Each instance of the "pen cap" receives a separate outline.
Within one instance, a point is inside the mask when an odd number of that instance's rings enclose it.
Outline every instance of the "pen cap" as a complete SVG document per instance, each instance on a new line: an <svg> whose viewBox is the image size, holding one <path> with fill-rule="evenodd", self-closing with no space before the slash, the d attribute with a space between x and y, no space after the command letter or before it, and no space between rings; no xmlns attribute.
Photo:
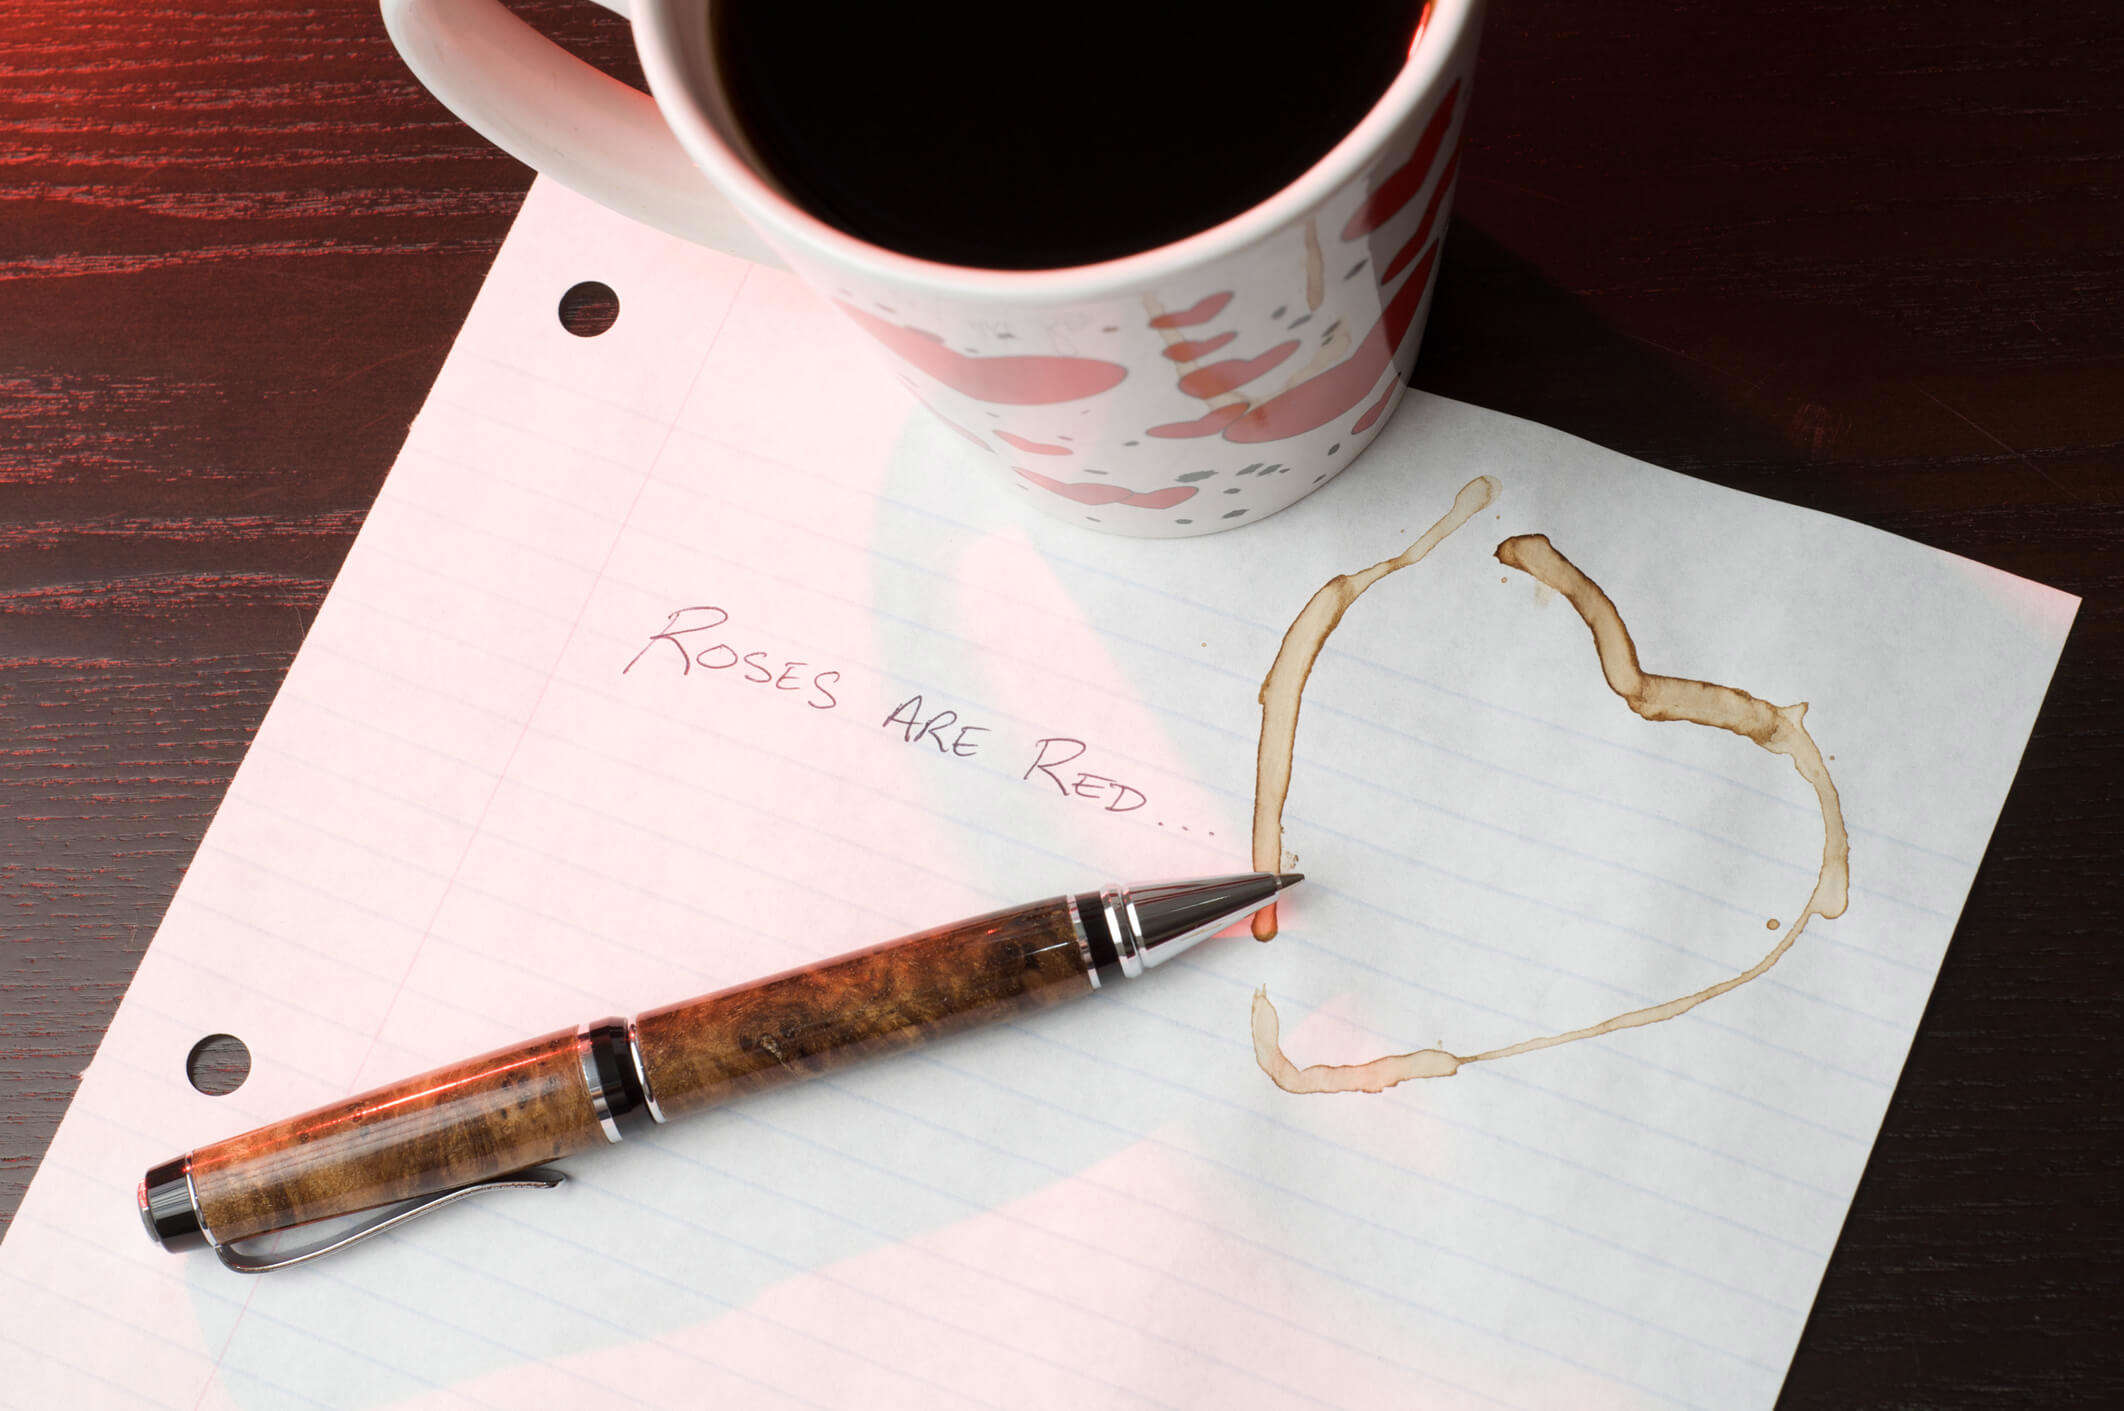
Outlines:
<svg viewBox="0 0 2124 1411"><path fill-rule="evenodd" d="M172 1252L202 1248L207 1242L199 1217L189 1173L189 1157L180 1157L150 1169L140 1183L137 1196L140 1214L151 1238Z"/></svg>
<svg viewBox="0 0 2124 1411"><path fill-rule="evenodd" d="M269 1232L443 1193L518 1172L573 1152L619 1140L622 1124L648 1120L625 1045L625 1022L614 1020L561 1031L373 1090L193 1151L150 1170L139 1187L140 1214L151 1238L173 1251L211 1244L218 1249Z"/></svg>

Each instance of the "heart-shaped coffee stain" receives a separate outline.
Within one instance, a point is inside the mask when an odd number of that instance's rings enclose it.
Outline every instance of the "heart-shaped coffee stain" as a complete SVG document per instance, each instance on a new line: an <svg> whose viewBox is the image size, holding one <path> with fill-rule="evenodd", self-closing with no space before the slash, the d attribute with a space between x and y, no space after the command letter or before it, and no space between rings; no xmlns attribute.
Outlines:
<svg viewBox="0 0 2124 1411"><path fill-rule="evenodd" d="M1615 1015L1599 1023L1466 1056L1438 1048L1386 1055L1363 1064L1296 1066L1280 1048L1280 1020L1263 986L1252 1003L1252 1036L1257 1063L1277 1085L1293 1093L1378 1092L1408 1079L1451 1076L1463 1067L1673 1019L1764 974L1794 945L1812 917L1838 918L1849 903L1849 843L1837 792L1821 752L1804 727L1805 702L1779 707L1731 686L1647 673L1640 666L1633 640L1610 598L1540 533L1507 538L1494 551L1499 560L1568 599L1590 629L1605 681L1632 710L1649 721L1693 723L1732 732L1787 758L1815 791L1823 819L1824 841L1817 881L1794 926L1753 966L1710 986L1663 1003ZM1448 513L1403 553L1355 574L1337 575L1314 594L1288 629L1259 694L1264 716L1258 748L1252 862L1258 870L1282 869L1281 814L1289 791L1296 726L1304 686L1329 634L1360 595L1380 578L1416 563L1491 502L1499 491L1498 482L1484 475L1462 488ZM1262 941L1277 934L1274 905L1255 914L1252 933Z"/></svg>

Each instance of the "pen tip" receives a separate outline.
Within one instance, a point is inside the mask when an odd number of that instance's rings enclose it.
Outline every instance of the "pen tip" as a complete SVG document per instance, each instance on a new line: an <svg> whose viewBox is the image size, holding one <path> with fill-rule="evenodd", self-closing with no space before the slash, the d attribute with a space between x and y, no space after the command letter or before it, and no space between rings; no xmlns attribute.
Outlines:
<svg viewBox="0 0 2124 1411"><path fill-rule="evenodd" d="M1304 880L1304 874L1298 873L1283 873L1276 876L1278 891L1287 889Z"/></svg>

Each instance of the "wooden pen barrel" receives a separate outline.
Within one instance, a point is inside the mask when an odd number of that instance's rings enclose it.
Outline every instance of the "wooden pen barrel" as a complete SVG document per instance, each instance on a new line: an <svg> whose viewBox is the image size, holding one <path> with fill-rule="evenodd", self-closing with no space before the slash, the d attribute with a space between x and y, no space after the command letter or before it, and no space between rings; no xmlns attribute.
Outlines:
<svg viewBox="0 0 2124 1411"><path fill-rule="evenodd" d="M265 1232L435 1193L506 1174L606 1142L584 1072L577 1031L572 1028L377 1089L191 1152L190 1173L200 1221L214 1240L227 1243Z"/></svg>
<svg viewBox="0 0 2124 1411"><path fill-rule="evenodd" d="M639 1016L632 1028L616 1018L543 1037L374 1090L206 1147L149 1172L142 1186L142 1214L151 1235L174 1249L203 1235L225 1245L271 1231L445 1192L620 1139L624 1127L667 1118L1081 994L1094 988L1087 944L1073 924L1068 899L1058 897L896 940Z"/></svg>
<svg viewBox="0 0 2124 1411"><path fill-rule="evenodd" d="M668 1118L913 1045L931 1038L1089 993L1092 977L1064 897L1046 904L1000 911L862 950L637 1016L634 1033L648 1092L661 1117Z"/></svg>

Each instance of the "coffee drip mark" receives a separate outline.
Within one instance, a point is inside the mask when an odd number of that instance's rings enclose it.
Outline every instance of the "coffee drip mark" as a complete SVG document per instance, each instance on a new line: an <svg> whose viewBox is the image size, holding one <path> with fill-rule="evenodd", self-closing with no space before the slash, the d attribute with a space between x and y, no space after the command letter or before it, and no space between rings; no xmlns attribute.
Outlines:
<svg viewBox="0 0 2124 1411"><path fill-rule="evenodd" d="M1253 403L1236 389L1285 361L1300 345L1293 339L1251 359L1229 359L1207 366L1197 366L1200 359L1232 342L1238 335L1232 330L1206 339L1189 340L1174 331L1182 322L1192 324L1204 321L1197 316L1208 299L1179 315L1167 314L1154 296L1143 297L1149 325L1166 339L1165 356L1176 364L1176 384L1182 392L1204 401L1208 408L1200 418L1154 425L1146 429L1147 436L1163 439L1181 439L1213 436L1246 413ZM1285 389L1306 377L1323 358L1320 353L1285 384ZM1216 311L1221 311L1229 296L1217 296Z"/></svg>
<svg viewBox="0 0 2124 1411"><path fill-rule="evenodd" d="M1364 238L1399 212L1429 183L1432 195L1413 233L1381 268L1382 289L1406 272L1410 274L1353 354L1347 329L1338 319L1312 357L1275 392L1257 404L1234 390L1287 359L1295 344L1280 345L1252 359L1233 359L1204 368L1194 365L1201 357L1233 340L1231 332L1206 340L1183 340L1174 330L1203 323L1223 310L1231 294L1214 295L1177 314L1165 312L1153 297L1144 298L1150 324L1167 339L1166 356L1177 364L1179 389L1210 404L1203 417L1150 427L1146 434L1163 439L1222 435L1226 441L1243 444L1282 439L1314 430L1357 407L1398 359L1434 270L1439 245L1432 238L1457 170L1458 142L1440 158L1453 122L1460 86L1457 80L1439 105L1409 158L1384 179L1344 229L1344 240ZM1290 328L1310 320L1324 299L1324 259L1314 221L1303 227L1308 310ZM1351 429L1354 435L1369 429L1384 413L1395 391L1391 383Z"/></svg>
<svg viewBox="0 0 2124 1411"><path fill-rule="evenodd" d="M1253 868L1264 871L1282 870L1282 812L1289 790L1297 723L1305 684L1326 640L1358 597L1381 578L1421 561L1435 547L1493 501L1500 487L1490 476L1480 476L1460 488L1448 512L1402 553L1354 574L1337 575L1311 596L1285 633L1258 694L1263 716L1258 744L1251 849ZM1277 906L1273 903L1255 913L1250 926L1256 939L1267 942L1277 934Z"/></svg>
<svg viewBox="0 0 2124 1411"><path fill-rule="evenodd" d="M963 395L985 402L1010 405L1046 405L1100 395L1125 379L1127 368L1105 360L1053 355L970 356L951 349L935 333L889 322L841 300L836 306L874 338L916 368Z"/></svg>
<svg viewBox="0 0 2124 1411"><path fill-rule="evenodd" d="M1222 429L1225 441L1250 444L1282 439L1319 428L1352 409L1371 392L1390 365L1395 365L1427 288L1438 250L1434 241L1350 358L1269 399Z"/></svg>
<svg viewBox="0 0 2124 1411"><path fill-rule="evenodd" d="M1307 312L1317 312L1324 299L1324 257L1318 237L1316 217L1308 217L1304 227L1304 260Z"/></svg>
<svg viewBox="0 0 2124 1411"><path fill-rule="evenodd" d="M1382 268L1382 288L1404 273L1420 249L1423 258L1352 356L1344 360L1349 334L1338 324L1331 339L1313 358L1301 377L1295 377L1273 397L1224 429L1225 440L1246 443L1277 439L1313 430L1356 407L1390 366L1398 367L1400 351L1427 289L1439 246L1431 238L1457 170L1457 145L1438 174L1430 200L1412 235ZM1399 386L1397 375L1351 428L1351 435L1366 431L1384 414Z"/></svg>
<svg viewBox="0 0 2124 1411"><path fill-rule="evenodd" d="M1228 291L1207 298L1181 313L1167 313L1155 295L1143 295L1148 325L1166 341L1165 356L1175 363L1178 384L1183 391L1206 402L1208 408L1202 417L1189 421L1177 421L1148 427L1145 434L1162 439L1192 438L1213 435L1248 409L1248 400L1231 389L1238 384L1199 380L1201 374L1210 370L1198 367L1199 360L1237 338L1235 330L1200 340L1189 340L1175 330L1207 321L1223 310L1233 295ZM1199 379L1191 385L1201 390L1190 391L1190 379Z"/></svg>
<svg viewBox="0 0 2124 1411"><path fill-rule="evenodd" d="M1351 345L1351 340L1346 324L1338 321L1324 337L1324 342L1304 365L1292 372L1275 395L1280 395L1339 362L1346 356ZM1328 452L1333 455L1335 447Z"/></svg>
<svg viewBox="0 0 2124 1411"><path fill-rule="evenodd" d="M1439 247L1433 237L1458 170L1459 140L1445 151L1460 91L1457 81L1442 101L1409 158L1383 181L1345 227L1344 240L1368 237L1404 208L1429 183L1432 194L1412 234L1381 267L1380 284L1384 289L1405 273L1409 275L1354 353L1344 358L1349 336L1343 329L1308 363L1305 374L1222 429L1224 440L1244 444L1280 439L1311 431L1356 408L1372 391L1389 367L1399 368L1402 349L1429 284ZM1351 435L1365 432L1385 413L1400 379L1396 377L1351 428Z"/></svg>
<svg viewBox="0 0 2124 1411"><path fill-rule="evenodd" d="M1208 339L1184 340L1173 330L1182 325L1199 323L1203 302L1179 315L1167 314L1153 296L1144 296L1149 326L1166 338L1165 356L1177 364L1177 384L1181 392L1205 401L1210 409L1200 418L1148 427L1146 435L1162 438L1184 438L1216 435L1253 409L1254 401L1236 390L1285 362L1300 345L1295 339L1281 343L1252 358L1235 358L1200 367L1199 360L1237 337L1231 330ZM1351 341L1340 319L1324 334L1323 345L1264 400L1274 400L1344 359ZM1304 264L1308 311L1291 325L1292 329L1310 320L1324 299L1324 261L1314 220L1304 226Z"/></svg>
<svg viewBox="0 0 2124 1411"><path fill-rule="evenodd" d="M1849 890L1849 841L1838 794L1822 753L1804 726L1806 702L1778 707L1735 687L1643 672L1631 637L1611 599L1541 533L1508 538L1495 549L1496 558L1570 601L1590 630L1606 684L1639 716L1654 723L1685 722L1726 730L1787 758L1815 793L1823 824L1823 846L1816 882L1797 918L1770 950L1748 968L1695 992L1582 1027L1463 1057L1439 1048L1383 1056L1363 1064L1295 1066L1280 1048L1280 1020L1264 988L1257 989L1252 1003L1251 1028L1257 1063L1281 1088L1296 1093L1379 1091L1408 1079L1450 1076L1469 1064L1492 1061L1670 1020L1762 976L1790 950L1813 918L1834 919L1846 912ZM1257 798L1255 857L1262 855L1261 808ZM1263 748L1268 748L1269 709L1265 703ZM1280 848L1280 795L1277 802L1277 844ZM1775 933L1781 924L1773 917L1765 926ZM1295 691L1288 721L1295 727Z"/></svg>

